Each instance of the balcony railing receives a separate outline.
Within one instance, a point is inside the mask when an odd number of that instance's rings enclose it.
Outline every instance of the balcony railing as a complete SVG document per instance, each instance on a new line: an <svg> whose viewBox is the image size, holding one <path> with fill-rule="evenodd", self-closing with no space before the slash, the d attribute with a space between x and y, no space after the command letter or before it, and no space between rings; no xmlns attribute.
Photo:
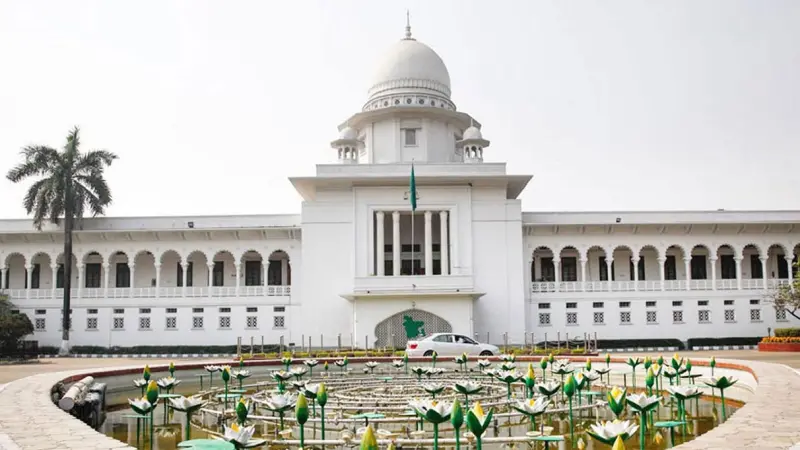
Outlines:
<svg viewBox="0 0 800 450"><path fill-rule="evenodd" d="M210 287L163 287L107 288L93 288L71 289L72 298L98 299L107 298L113 299L142 298L172 298L195 297L199 298L208 297L220 298L227 297L238 297L291 296L291 286L284 286L270 285L268 286L242 286L238 288L234 286ZM63 297L63 289L5 289L0 292L7 295L13 300L26 299L47 299Z"/></svg>
<svg viewBox="0 0 800 450"><path fill-rule="evenodd" d="M566 293L583 292L609 292L662 291L662 281L622 281L550 282L531 282L531 293L539 293L562 292ZM664 280L664 291L708 291L713 290L714 283L710 280ZM761 290L765 289L764 279L741 279L741 290ZM716 290L739 290L739 280L733 279L717 279L716 284ZM766 284L766 289L774 289L782 285L789 285L790 281L786 279L767 279Z"/></svg>

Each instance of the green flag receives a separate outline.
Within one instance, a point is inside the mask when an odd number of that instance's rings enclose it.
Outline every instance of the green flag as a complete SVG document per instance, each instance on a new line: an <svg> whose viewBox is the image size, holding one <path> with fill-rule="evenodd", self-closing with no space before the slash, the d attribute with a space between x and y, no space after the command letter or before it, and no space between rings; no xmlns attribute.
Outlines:
<svg viewBox="0 0 800 450"><path fill-rule="evenodd" d="M409 198L412 212L416 210L417 206L417 197L415 177L414 168L413 162L412 161L411 169L409 189Z"/></svg>

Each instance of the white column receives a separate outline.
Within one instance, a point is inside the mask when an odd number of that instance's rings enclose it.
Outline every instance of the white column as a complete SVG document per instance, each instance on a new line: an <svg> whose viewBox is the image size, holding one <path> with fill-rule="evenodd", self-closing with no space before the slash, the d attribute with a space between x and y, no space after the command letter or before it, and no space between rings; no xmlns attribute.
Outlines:
<svg viewBox="0 0 800 450"><path fill-rule="evenodd" d="M266 259L262 261L262 267L263 275L262 285L265 286L265 296L267 290L266 286L268 286L268 271L269 265L270 263L268 259Z"/></svg>
<svg viewBox="0 0 800 450"><path fill-rule="evenodd" d="M155 264L156 280L155 290L156 290L155 295L156 299L160 297L160 288L161 268L161 264Z"/></svg>
<svg viewBox="0 0 800 450"><path fill-rule="evenodd" d="M57 277L58 269L59 265L56 263L51 265L51 273L52 283L51 288L53 297L55 297L55 291L57 288ZM0 269L0 277L2 277L3 273L2 274L2 269Z"/></svg>
<svg viewBox="0 0 800 450"><path fill-rule="evenodd" d="M103 264L103 279L104 293L103 295L107 297L108 295L109 286L110 278L110 263L107 262ZM55 280L53 283L55 287ZM55 274L54 276L54 281L55 279Z"/></svg>
<svg viewBox="0 0 800 450"><path fill-rule="evenodd" d="M385 276L385 233L384 221L385 213L382 211L376 211L376 237L375 241L376 249L375 274L378 276Z"/></svg>
<svg viewBox="0 0 800 450"><path fill-rule="evenodd" d="M560 287L561 276L560 271L560 258L553 258L554 270L555 288L555 292L558 292Z"/></svg>
<svg viewBox="0 0 800 450"><path fill-rule="evenodd" d="M788 281L791 288L792 292L794 292L794 287L792 273L793 257L788 257L788 255L785 259L787 263L788 275Z"/></svg>
<svg viewBox="0 0 800 450"><path fill-rule="evenodd" d="M768 272L767 271L767 257L761 257L759 258L761 262L762 268L762 282L763 284L762 289L766 289L767 287Z"/></svg>
<svg viewBox="0 0 800 450"><path fill-rule="evenodd" d="M718 259L717 257L712 255L709 259L710 264L711 268L711 274L712 290L716 290L716 264Z"/></svg>
<svg viewBox="0 0 800 450"><path fill-rule="evenodd" d="M83 288L84 286L85 270L85 266L82 262L77 265L78 273L78 277L77 296L79 299L82 295Z"/></svg>
<svg viewBox="0 0 800 450"><path fill-rule="evenodd" d="M612 291L613 279L612 273L613 263L614 262L613 258L608 258L606 259L607 269L607 282L608 284L607 289L610 293Z"/></svg>
<svg viewBox="0 0 800 450"><path fill-rule="evenodd" d="M448 211L440 211L440 243L441 275L449 275L449 250L448 215Z"/></svg>
<svg viewBox="0 0 800 450"><path fill-rule="evenodd" d="M212 261L211 263L207 263L207 267L208 273L207 271L208 280L207 285L208 283L208 295L209 299L213 297L212 293L213 289L213 271L214 265Z"/></svg>
<svg viewBox="0 0 800 450"><path fill-rule="evenodd" d="M684 258L685 268L685 272L686 290L690 290L691 278L691 256Z"/></svg>
<svg viewBox="0 0 800 450"><path fill-rule="evenodd" d="M580 276L581 286L582 286L581 291L585 292L586 290L586 269L588 260L584 258L580 259L581 268L581 272Z"/></svg>
<svg viewBox="0 0 800 450"><path fill-rule="evenodd" d="M392 236L393 240L392 246L393 266L393 276L400 276L401 262L400 222L400 212L395 210L392 214L393 226L393 232Z"/></svg>
<svg viewBox="0 0 800 450"><path fill-rule="evenodd" d="M30 298L30 292L32 288L31 286L32 282L32 275L34 267L32 264L31 265L26 267L25 275L26 277L26 298Z"/></svg>
<svg viewBox="0 0 800 450"><path fill-rule="evenodd" d="M658 258L659 268L659 273L660 277L661 289L663 291L665 291L665 267L666 257L660 257Z"/></svg>
<svg viewBox="0 0 800 450"><path fill-rule="evenodd" d="M638 284L639 280L638 265L640 258L637 256L631 259L633 265L634 279L634 291L638 291Z"/></svg>
<svg viewBox="0 0 800 450"><path fill-rule="evenodd" d="M432 245L432 211L424 211L424 222L425 244L424 248L425 258L425 275L432 275L433 264Z"/></svg>
<svg viewBox="0 0 800 450"><path fill-rule="evenodd" d="M135 286L135 273L136 269L135 268L135 264L131 263L129 263L130 280L130 284L131 294L129 295L133 295L132 291Z"/></svg>
<svg viewBox="0 0 800 450"><path fill-rule="evenodd" d="M236 276L235 274L236 284L236 295L238 298L239 294L239 291L241 283L240 284L241 270L241 263L237 261L235 264L235 268Z"/></svg>
<svg viewBox="0 0 800 450"><path fill-rule="evenodd" d="M281 259L281 285L285 287L288 283L288 260L286 259Z"/></svg>
<svg viewBox="0 0 800 450"><path fill-rule="evenodd" d="M742 265L743 257L739 256L738 256L734 258L736 263L736 271L737 285L737 289L740 290L742 289Z"/></svg>
<svg viewBox="0 0 800 450"><path fill-rule="evenodd" d="M182 294L183 297L186 297L186 295L188 284L188 271L189 265L188 261L180 263L182 267L183 273Z"/></svg>

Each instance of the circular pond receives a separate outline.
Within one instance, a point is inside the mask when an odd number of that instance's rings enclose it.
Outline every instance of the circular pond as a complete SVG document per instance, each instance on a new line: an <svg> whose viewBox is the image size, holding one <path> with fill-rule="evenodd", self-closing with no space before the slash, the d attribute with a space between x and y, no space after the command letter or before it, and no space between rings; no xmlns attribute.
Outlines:
<svg viewBox="0 0 800 450"><path fill-rule="evenodd" d="M713 390L681 359L676 369L649 363L648 367L594 362L595 370L588 370L584 363L555 360L548 363L501 361L459 364L386 362L310 368L299 360L288 366L233 367L228 369L227 397L222 371L178 370L173 375L180 383L168 389L170 381L163 381L168 374L154 374L152 379L163 386L155 391L160 396L152 411L147 411L146 389L118 376L110 385L130 387L109 390L107 401L112 406L100 431L137 448L167 450L183 448L194 440L213 439L224 436L242 448L300 448L302 436L304 448L333 448L354 447L374 437L381 448L393 442L396 447L435 448L456 448L456 433L459 446L490 449L511 448L608 448L619 434L625 448L636 449L643 438L647 450L670 448L704 433L734 413L742 404L726 399L723 410L719 389ZM305 401L308 416L301 430L296 413ZM620 423L603 424L619 417ZM132 409L127 399L137 401ZM639 420L643 408L645 420ZM186 409L190 409L188 424Z"/></svg>

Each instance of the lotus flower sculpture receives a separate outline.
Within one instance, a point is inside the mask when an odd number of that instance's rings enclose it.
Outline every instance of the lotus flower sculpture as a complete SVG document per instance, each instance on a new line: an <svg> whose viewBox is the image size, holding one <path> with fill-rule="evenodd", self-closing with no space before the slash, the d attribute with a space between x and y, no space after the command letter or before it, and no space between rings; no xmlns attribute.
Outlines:
<svg viewBox="0 0 800 450"><path fill-rule="evenodd" d="M629 394L627 397L627 401L631 408L638 412L640 415L640 450L645 450L646 441L647 413L657 408L660 402L661 398L660 396L649 396L642 394Z"/></svg>
<svg viewBox="0 0 800 450"><path fill-rule="evenodd" d="M479 393L483 388L483 386L477 383L467 380L459 381L454 384L455 390L465 396L465 404L468 409L469 407L469 396L475 394Z"/></svg>
<svg viewBox="0 0 800 450"><path fill-rule="evenodd" d="M191 416L192 414L206 405L208 401L195 397L186 397L182 396L175 398L170 398L169 401L170 406L175 410L180 411L185 413L187 417L185 427L185 440L191 439Z"/></svg>
<svg viewBox="0 0 800 450"><path fill-rule="evenodd" d="M402 360L394 360L393 359L392 364L398 371L403 368L405 367L405 362Z"/></svg>
<svg viewBox="0 0 800 450"><path fill-rule="evenodd" d="M434 441L433 446L433 450L438 450L438 425L445 422L450 419L452 408L452 404L435 400L419 400L410 402L410 406L418 416L432 424L434 431L433 437Z"/></svg>
<svg viewBox="0 0 800 450"><path fill-rule="evenodd" d="M170 373L170 376L174 378L175 366L174 362L171 361L169 365L168 369Z"/></svg>
<svg viewBox="0 0 800 450"><path fill-rule="evenodd" d="M281 370L279 371L272 371L271 376L278 384L278 389L282 394L285 390L285 382L292 378L292 373Z"/></svg>
<svg viewBox="0 0 800 450"><path fill-rule="evenodd" d="M504 354L500 355L500 359L505 362L511 362L511 363L515 362L516 358L515 354L511 353L506 353L508 354Z"/></svg>
<svg viewBox="0 0 800 450"><path fill-rule="evenodd" d="M511 404L512 408L527 416L531 421L531 431L536 430L536 417L545 413L551 401L545 397L539 397L535 399L528 399Z"/></svg>
<svg viewBox="0 0 800 450"><path fill-rule="evenodd" d="M308 374L308 368L302 366L298 366L291 369L290 372L295 378L295 379L300 380L307 372Z"/></svg>
<svg viewBox="0 0 800 450"><path fill-rule="evenodd" d="M576 391L577 387L577 383L574 376L570 374L567 379L563 386L563 393L568 399L570 431L571 441L573 442L575 441L574 430L573 405L572 398Z"/></svg>
<svg viewBox="0 0 800 450"><path fill-rule="evenodd" d="M171 390L175 388L181 381L174 378L170 376L171 377L160 378L162 379L157 380L157 385L162 389L166 390L166 393L169 394Z"/></svg>
<svg viewBox="0 0 800 450"><path fill-rule="evenodd" d="M607 445L614 445L618 440L624 442L634 435L639 427L633 421L626 421L615 420L599 422L591 425L587 433L595 439Z"/></svg>
<svg viewBox="0 0 800 450"><path fill-rule="evenodd" d="M423 390L432 395L432 399L435 399L437 394L440 394L445 388L444 384L434 383L427 383L422 385Z"/></svg>
<svg viewBox="0 0 800 450"><path fill-rule="evenodd" d="M379 450L379 448L375 434L373 430L372 425L367 425L366 429L363 434L359 449L360 450Z"/></svg>
<svg viewBox="0 0 800 450"><path fill-rule="evenodd" d="M667 389L671 396L678 400L678 420L684 422L683 426L685 433L686 421L686 416L685 401L694 398L698 398L702 395L702 391L696 386L690 385L688 386L672 386Z"/></svg>
<svg viewBox="0 0 800 450"><path fill-rule="evenodd" d="M221 370L220 366L214 365L208 365L203 368L209 373L209 389L213 389L213 383L214 373L218 372Z"/></svg>
<svg viewBox="0 0 800 450"><path fill-rule="evenodd" d="M280 393L278 394L274 394L263 400L255 399L255 401L266 409L274 413L278 414L280 422L280 429L284 430L284 416L286 412L294 407L297 401L297 396L290 393Z"/></svg>
<svg viewBox="0 0 800 450"><path fill-rule="evenodd" d="M461 353L463 354L459 356L454 359L454 362L459 365L459 370L463 370L465 372L467 371L467 367L468 357L466 353Z"/></svg>
<svg viewBox="0 0 800 450"><path fill-rule="evenodd" d="M255 426L241 426L234 422L230 427L224 425L224 432L222 439L234 445L236 449L253 448L264 445L266 441L261 439L252 439L255 432Z"/></svg>
<svg viewBox="0 0 800 450"><path fill-rule="evenodd" d="M512 384L521 380L523 376L516 370L511 370L507 371L502 371L496 374L496 378L507 385L507 399L510 400L512 391Z"/></svg>
<svg viewBox="0 0 800 450"><path fill-rule="evenodd" d="M244 369L239 369L237 370L233 370L232 373L233 377L237 379L239 384L239 389L241 390L242 388L243 380L250 377L252 373L248 370Z"/></svg>
<svg viewBox="0 0 800 450"><path fill-rule="evenodd" d="M151 377L151 371L149 367L149 365L145 365L144 369L143 367L142 378L147 382L149 382Z"/></svg>
<svg viewBox="0 0 800 450"><path fill-rule="evenodd" d="M555 380L549 381L537 384L536 388L539 392L541 394L547 397L548 399L560 391L562 385L559 381Z"/></svg>
<svg viewBox="0 0 800 450"><path fill-rule="evenodd" d="M427 367L413 366L410 370L413 374L417 376L417 380L420 381L422 376L422 375L426 373L428 369Z"/></svg>
<svg viewBox="0 0 800 450"><path fill-rule="evenodd" d="M142 378L143 379L134 379L133 382L134 386L138 387L141 391L141 395L144 396L144 392L147 386L148 382L148 381Z"/></svg>
<svg viewBox="0 0 800 450"><path fill-rule="evenodd" d="M154 433L154 410L159 398L159 392L158 387L155 381L151 380L148 383L146 390L145 397L151 405L150 412L150 450L153 450L154 440L155 442Z"/></svg>
<svg viewBox="0 0 800 450"><path fill-rule="evenodd" d="M720 390L721 401L722 407L722 416L723 423L726 419L726 410L724 394L724 390L732 386L738 382L738 380L732 377L723 376L718 378L712 377L703 383L709 386Z"/></svg>
<svg viewBox="0 0 800 450"><path fill-rule="evenodd" d="M615 387L607 393L607 399L608 407L618 420L624 412L626 407L627 401L627 389L620 389L619 387Z"/></svg>
<svg viewBox="0 0 800 450"><path fill-rule="evenodd" d="M544 381L546 381L546 370L548 366L548 360L546 357L542 357L539 363L540 369L542 370L543 380Z"/></svg>
<svg viewBox="0 0 800 450"><path fill-rule="evenodd" d="M343 373L346 369L349 363L347 356L346 355L343 359L334 361L334 364L339 367Z"/></svg>
<svg viewBox="0 0 800 450"><path fill-rule="evenodd" d="M308 359L304 361L304 363L309 370L309 376L313 378L313 368L317 366L319 364L318 360L312 359Z"/></svg>
<svg viewBox="0 0 800 450"><path fill-rule="evenodd" d="M365 365L369 370L370 374L372 374L374 373L374 369L380 365L380 363L376 361L369 361L365 363Z"/></svg>
<svg viewBox="0 0 800 450"><path fill-rule="evenodd" d="M290 356L284 356L286 357L282 357L281 361L284 366L284 370L288 372L293 361L292 357Z"/></svg>
<svg viewBox="0 0 800 450"><path fill-rule="evenodd" d="M637 366L642 364L643 360L641 358L635 357L629 357L625 363L631 367L632 375L632 385L635 390L636 387L636 368Z"/></svg>
<svg viewBox="0 0 800 450"><path fill-rule="evenodd" d="M316 416L316 401L317 397L321 384L306 384L302 390L303 394L307 397L307 399L311 400L312 406L312 413L315 418Z"/></svg>

